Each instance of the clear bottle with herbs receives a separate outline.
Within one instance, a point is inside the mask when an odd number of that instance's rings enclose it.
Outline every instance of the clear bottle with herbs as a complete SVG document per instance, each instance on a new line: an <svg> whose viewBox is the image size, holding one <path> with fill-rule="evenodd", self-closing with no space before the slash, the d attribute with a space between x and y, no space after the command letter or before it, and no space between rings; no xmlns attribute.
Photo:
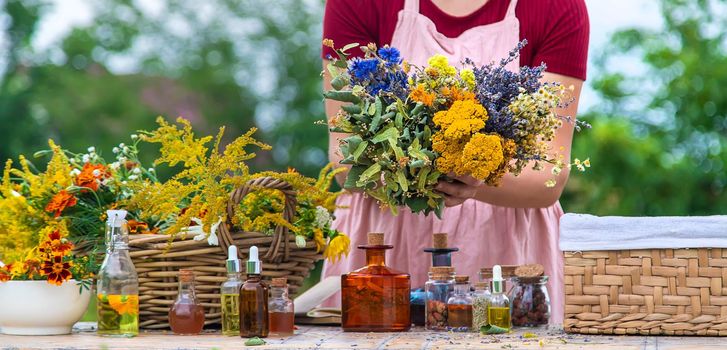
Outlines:
<svg viewBox="0 0 727 350"><path fill-rule="evenodd" d="M269 326L270 336L285 337L294 335L294 305L292 301L288 296L288 287L286 278L273 278L270 287L270 298L268 306L269 316Z"/></svg>
<svg viewBox="0 0 727 350"><path fill-rule="evenodd" d="M447 302L454 289L455 284L454 275L454 269L451 267L438 266L430 268L429 279L425 284L426 301L425 302L425 315L426 313L425 328L428 330L446 330L448 317Z"/></svg>
<svg viewBox="0 0 727 350"><path fill-rule="evenodd" d="M169 312L169 324L174 334L183 335L195 335L201 333L204 327L205 317L204 308L201 304L196 296L195 289L195 278L194 271L190 269L179 269L179 279L178 295L176 300Z"/></svg>
<svg viewBox="0 0 727 350"><path fill-rule="evenodd" d="M228 278L221 286L221 302L222 324L222 334L228 336L239 336L240 332L239 296L239 290L243 283L240 276L241 272L241 262L238 258L238 250L236 246L230 245L228 249L228 259L226 262L226 266Z"/></svg>
<svg viewBox="0 0 727 350"><path fill-rule="evenodd" d="M366 250L366 266L341 276L342 320L342 327L344 331L367 332L394 332L407 331L411 328L410 307L410 277L408 273L400 272L386 266L385 259L385 250L393 248L393 246L384 244L384 233L369 233L367 245L357 247Z"/></svg>
<svg viewBox="0 0 727 350"><path fill-rule="evenodd" d="M449 247L448 238L448 233L433 233L432 238L432 247L424 249L424 252L431 254L432 266L451 266L452 253L458 251L459 249L455 247ZM411 292L411 315L413 324L420 326L424 326L426 317L425 314L425 292L424 292L423 286Z"/></svg>
<svg viewBox="0 0 727 350"><path fill-rule="evenodd" d="M473 331L479 331L484 326L488 325L488 317L487 317L490 300L492 296L487 282L476 282L472 301L473 311Z"/></svg>
<svg viewBox="0 0 727 350"><path fill-rule="evenodd" d="M127 212L123 210L108 210L107 214L106 235L107 248L105 258L98 274L97 289L97 304L98 334L103 336L122 337L132 337L138 335L139 305L139 294L138 276L128 251L128 229L125 217Z"/></svg>
<svg viewBox="0 0 727 350"><path fill-rule="evenodd" d="M512 322L513 326L524 327L535 327L547 325L549 321L551 313L550 299L546 284L548 280L548 276L541 276L537 277L513 277L513 288L511 292L512 308Z"/></svg>
<svg viewBox="0 0 727 350"><path fill-rule="evenodd" d="M459 332L468 332L471 330L473 323L473 308L469 282L469 277L461 275L459 276L455 276L455 283L454 290L451 297L447 300L447 328L452 331Z"/></svg>

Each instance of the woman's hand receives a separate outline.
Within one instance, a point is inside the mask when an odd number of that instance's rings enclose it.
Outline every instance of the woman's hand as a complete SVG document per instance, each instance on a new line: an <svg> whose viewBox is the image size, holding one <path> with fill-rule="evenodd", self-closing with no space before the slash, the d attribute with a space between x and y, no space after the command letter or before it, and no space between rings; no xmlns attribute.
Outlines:
<svg viewBox="0 0 727 350"><path fill-rule="evenodd" d="M483 182L467 175L468 176L456 176L450 177L455 180L453 182L439 181L435 189L445 195L445 206L450 207L461 205L466 199L476 198L480 188L483 184Z"/></svg>

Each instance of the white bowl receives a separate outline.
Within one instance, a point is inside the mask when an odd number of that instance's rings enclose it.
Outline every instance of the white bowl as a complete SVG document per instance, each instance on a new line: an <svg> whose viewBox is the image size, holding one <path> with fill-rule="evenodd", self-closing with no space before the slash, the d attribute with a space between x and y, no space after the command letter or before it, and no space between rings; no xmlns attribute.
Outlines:
<svg viewBox="0 0 727 350"><path fill-rule="evenodd" d="M87 309L92 293L86 289L79 293L79 286L75 280L68 280L60 286L50 284L46 281L11 281L0 283L0 333L16 335L48 335L67 334L71 333L72 326L81 319Z"/></svg>

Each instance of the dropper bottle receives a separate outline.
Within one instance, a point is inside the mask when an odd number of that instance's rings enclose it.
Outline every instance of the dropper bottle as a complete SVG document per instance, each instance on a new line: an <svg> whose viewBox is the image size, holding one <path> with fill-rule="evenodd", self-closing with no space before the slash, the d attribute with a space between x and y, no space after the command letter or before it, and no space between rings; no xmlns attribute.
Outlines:
<svg viewBox="0 0 727 350"><path fill-rule="evenodd" d="M223 335L230 336L239 336L240 332L240 307L239 303L240 289L243 283L240 277L241 269L241 262L238 258L238 248L234 245L230 245L228 249L228 258L226 262L227 275L227 279L221 286L222 331Z"/></svg>
<svg viewBox="0 0 727 350"><path fill-rule="evenodd" d="M249 259L246 265L247 279L240 289L240 336L245 338L258 337L264 338L268 336L269 330L268 301L269 288L261 279L261 263L258 256L258 247L252 246L249 253Z"/></svg>
<svg viewBox="0 0 727 350"><path fill-rule="evenodd" d="M492 291L492 297L491 297L488 309L488 320L489 324L495 326L506 329L511 329L510 302L508 298L504 293L504 280L502 276L502 269L500 265L495 265L493 268Z"/></svg>

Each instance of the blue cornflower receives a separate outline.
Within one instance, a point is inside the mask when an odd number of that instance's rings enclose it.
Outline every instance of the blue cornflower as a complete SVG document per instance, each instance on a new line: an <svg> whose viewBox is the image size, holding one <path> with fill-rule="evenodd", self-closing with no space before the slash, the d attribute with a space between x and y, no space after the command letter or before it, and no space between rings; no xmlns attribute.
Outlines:
<svg viewBox="0 0 727 350"><path fill-rule="evenodd" d="M388 65L400 64L402 60L401 58L400 51L394 47L384 46L378 50L378 54L383 60L387 62L387 66Z"/></svg>
<svg viewBox="0 0 727 350"><path fill-rule="evenodd" d="M377 71L378 65L378 60L373 58L369 59L354 58L350 63L348 68L349 74L358 79L365 79L369 77Z"/></svg>

